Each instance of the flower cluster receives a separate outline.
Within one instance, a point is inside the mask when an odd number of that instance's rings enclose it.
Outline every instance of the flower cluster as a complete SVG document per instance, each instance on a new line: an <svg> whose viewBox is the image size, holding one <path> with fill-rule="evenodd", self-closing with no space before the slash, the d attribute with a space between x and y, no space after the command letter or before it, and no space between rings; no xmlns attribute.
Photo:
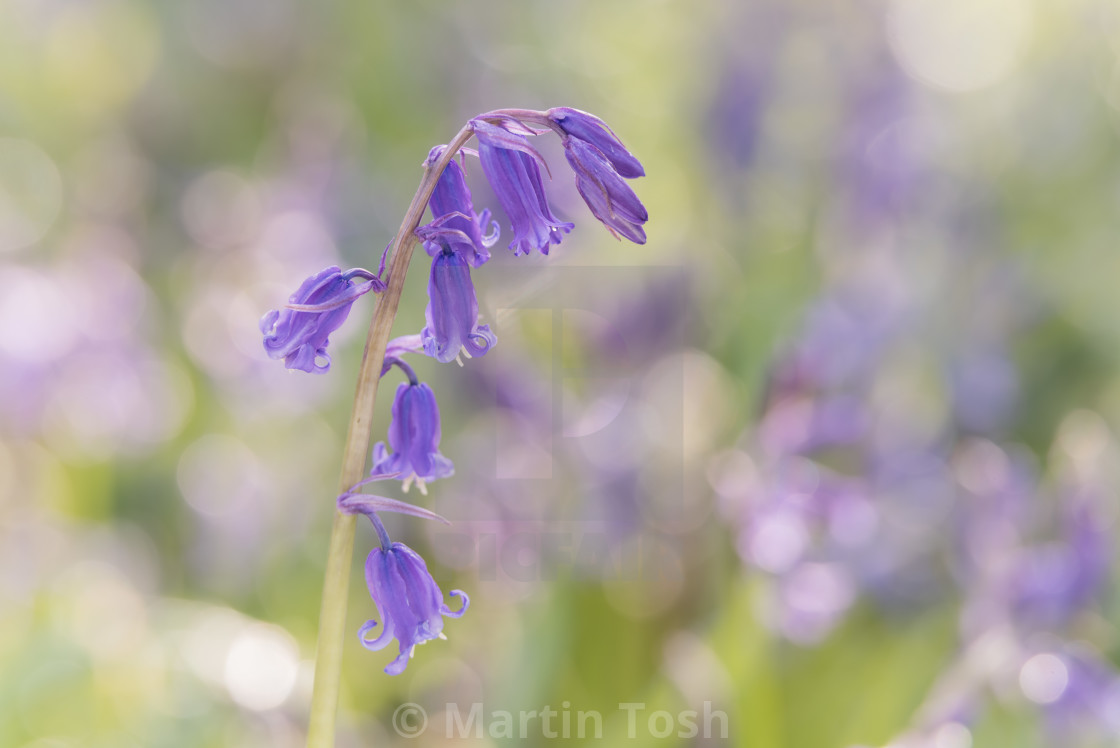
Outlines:
<svg viewBox="0 0 1120 748"><path fill-rule="evenodd" d="M396 638L400 655L385 669L390 675L402 673L417 644L442 636L443 616L460 617L470 604L462 591L450 592L464 604L453 613L422 558L407 546L391 540L377 514L386 510L442 521L430 511L392 499L359 492L361 486L375 481L400 480L405 493L414 484L425 495L427 483L453 475L453 463L439 452L440 417L434 393L403 358L419 352L442 363L485 355L498 341L488 325L480 323L478 302L470 272L490 260L490 248L499 240L500 228L487 208L477 212L464 170L466 152L475 154L501 208L508 218L513 237L508 246L519 257L535 250L546 256L575 226L556 217L546 194L540 170L552 176L547 164L530 139L551 132L559 136L578 191L595 217L617 237L644 244L647 211L626 181L644 175L644 168L600 118L575 109L558 107L547 111L496 110L471 119L468 131L478 140L478 150L447 154L448 145L432 147L424 164L429 172L443 164L428 201L433 220L413 232L431 259L425 325L419 334L397 338L388 344L380 376L397 367L408 379L397 387L387 441L374 444L370 475L337 499L340 511L368 516L381 540L366 561L366 581L380 614L382 627L376 640L368 641L364 635L379 624L371 619L359 629L362 645L377 651ZM378 272L330 267L304 281L285 308L268 312L260 322L267 354L291 368L322 374L329 369L328 338L345 320L354 301L365 292L386 290L384 254Z"/></svg>
<svg viewBox="0 0 1120 748"><path fill-rule="evenodd" d="M716 485L734 522L740 556L765 580L759 606L766 624L797 644L815 644L828 636L862 597L898 612L952 598L960 601L961 651L933 688L913 727L890 745L923 748L956 743L983 714L986 695L1017 683L1027 706L1036 709L1053 736L1069 736L1074 726L1095 745L1115 744L1120 728L1114 717L1120 671L1081 636L1106 599L1116 528L1109 497L1115 496L1114 441L1102 419L1084 410L1066 417L1043 465L1021 446L1002 441L997 407L977 416L995 397L978 397L968 380L954 382L938 431L915 431L913 415L885 408L874 396L892 374L887 364L921 317L887 305L862 285L834 289L812 309L802 334L774 362L750 454L732 451L718 466Z"/></svg>

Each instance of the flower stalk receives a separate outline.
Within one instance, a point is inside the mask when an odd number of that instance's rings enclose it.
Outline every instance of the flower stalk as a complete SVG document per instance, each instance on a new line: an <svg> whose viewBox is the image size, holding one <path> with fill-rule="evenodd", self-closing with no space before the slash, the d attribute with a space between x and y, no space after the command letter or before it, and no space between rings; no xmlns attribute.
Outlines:
<svg viewBox="0 0 1120 748"><path fill-rule="evenodd" d="M426 165L422 179L393 243L386 290L380 296L370 326L357 381L354 406L348 430L340 481L340 493L345 493L364 476L374 408L382 366L391 331L398 309L405 278L417 240L414 233L419 226L440 174L473 133L469 125L462 128L434 163ZM309 719L307 748L332 748L334 742L349 587L356 521L356 515L336 511L331 531L320 616L320 625Z"/></svg>

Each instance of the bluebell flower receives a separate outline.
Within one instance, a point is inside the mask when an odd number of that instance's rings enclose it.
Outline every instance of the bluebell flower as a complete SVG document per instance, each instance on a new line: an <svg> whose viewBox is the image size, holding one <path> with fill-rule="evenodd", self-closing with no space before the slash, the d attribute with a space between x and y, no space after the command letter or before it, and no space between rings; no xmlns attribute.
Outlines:
<svg viewBox="0 0 1120 748"><path fill-rule="evenodd" d="M525 255L536 249L547 255L552 244L559 244L563 235L571 231L574 224L560 221L552 214L541 180L538 164L544 164L543 159L521 134L476 118L472 123L479 146L479 157L484 172L498 200L510 219L514 236L509 246L516 255Z"/></svg>
<svg viewBox="0 0 1120 748"><path fill-rule="evenodd" d="M644 169L602 121L592 115L569 108L557 108L549 111L549 117L561 131L566 158L576 175L577 189L595 217L613 232L639 244L645 243L646 237L642 225L648 221L648 212L624 179L644 176Z"/></svg>
<svg viewBox="0 0 1120 748"><path fill-rule="evenodd" d="M391 455L384 442L378 442L373 449L373 464L371 475L397 474L403 482L405 492L414 481L422 493L426 493L426 482L450 476L454 470L452 462L439 452L439 442L441 437L440 416L434 394L426 383L406 382L399 384L392 407L391 422L388 433L388 441L393 450Z"/></svg>
<svg viewBox="0 0 1120 748"><path fill-rule="evenodd" d="M421 340L426 354L444 363L454 360L464 351L468 357L483 355L496 343L496 338L487 325L478 325L478 305L470 274L469 263L465 257L445 243L439 253L433 258L429 285L429 302L425 312L427 325L421 332Z"/></svg>
<svg viewBox="0 0 1120 748"><path fill-rule="evenodd" d="M283 310L271 310L262 317L260 324L265 351L271 359L284 359L286 368L321 374L329 371L330 357L326 351L330 335L345 321L355 300L366 292L384 290L385 284L370 272L362 269L354 269L343 272L336 266L331 266L304 281Z"/></svg>
<svg viewBox="0 0 1120 748"><path fill-rule="evenodd" d="M446 638L442 633L444 616L457 618L463 615L469 607L469 597L461 590L452 590L450 596L462 599L462 608L453 612L444 601L442 592L430 573L423 559L411 549L396 541L386 549L381 547L375 548L366 559L365 574L370 594L378 609L382 627L380 634L373 642L365 638L366 633L378 625L376 621L367 621L359 630L360 641L368 650L377 651L387 646L395 638L399 643L399 654L385 669L386 674L397 675L404 671L417 645L435 638Z"/></svg>
<svg viewBox="0 0 1120 748"><path fill-rule="evenodd" d="M561 130L565 141L572 139L588 144L598 150L620 176L627 178L633 178L645 176L644 168L635 156L631 154L603 121L594 115L571 108L559 107L548 110L548 119Z"/></svg>
<svg viewBox="0 0 1120 748"><path fill-rule="evenodd" d="M581 140L570 138L564 141L565 155L576 176L577 189L594 216L616 235L621 235L637 244L645 244L646 236L642 226L648 219L647 211L634 192L613 168L601 151Z"/></svg>
<svg viewBox="0 0 1120 748"><path fill-rule="evenodd" d="M475 213L471 195L462 167L453 159L441 174L429 202L434 221L417 231L431 257L442 251L442 239L466 258L472 267L479 267L490 258L489 248L497 241L500 231L496 221L491 221L490 209L484 209L480 215ZM430 165L436 162L446 147L441 145L431 150L426 163ZM492 231L484 236L481 231L490 223Z"/></svg>

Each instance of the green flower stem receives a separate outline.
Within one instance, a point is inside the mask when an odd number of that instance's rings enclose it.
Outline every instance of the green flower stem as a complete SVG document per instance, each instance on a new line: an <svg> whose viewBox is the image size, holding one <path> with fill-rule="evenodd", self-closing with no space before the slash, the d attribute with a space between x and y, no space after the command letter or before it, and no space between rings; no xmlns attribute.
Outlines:
<svg viewBox="0 0 1120 748"><path fill-rule="evenodd" d="M416 241L414 232L419 225L438 179L449 162L473 134L466 125L448 145L437 162L427 168L394 241L388 273L388 287L380 296L370 327L359 373L353 410L346 441L339 493L343 493L364 477L374 407L383 359L397 312L406 275ZM320 624L307 742L308 748L333 748L346 626L347 602L356 520L355 516L336 511L332 527L321 607Z"/></svg>

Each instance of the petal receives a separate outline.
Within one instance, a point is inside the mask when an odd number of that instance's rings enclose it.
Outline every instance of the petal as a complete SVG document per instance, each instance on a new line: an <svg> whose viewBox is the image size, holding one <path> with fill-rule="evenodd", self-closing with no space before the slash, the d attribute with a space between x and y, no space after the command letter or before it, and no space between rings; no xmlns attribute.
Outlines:
<svg viewBox="0 0 1120 748"><path fill-rule="evenodd" d="M454 466L451 460L437 452L430 456L431 462L431 468L427 475L421 476L425 482L453 476L454 472Z"/></svg>
<svg viewBox="0 0 1120 748"><path fill-rule="evenodd" d="M316 349L305 343L288 352L284 358L286 368L300 370L310 373L324 373L329 369L330 359L326 353L325 349ZM319 365L317 358L324 358L324 363Z"/></svg>
<svg viewBox="0 0 1120 748"><path fill-rule="evenodd" d="M483 355L491 349L496 344L497 340L496 335L492 333L488 325L478 325L475 329L468 337L464 345L468 352L472 356L479 356Z"/></svg>
<svg viewBox="0 0 1120 748"><path fill-rule="evenodd" d="M415 629L412 633L413 639L410 644L418 643L437 637L442 629L442 593L428 570L423 558L402 543L393 543L393 551L398 561L398 567L408 589L408 604L416 625Z"/></svg>
<svg viewBox="0 0 1120 748"><path fill-rule="evenodd" d="M409 646L406 650L402 644L401 652L383 671L390 675L399 675L406 669L416 645Z"/></svg>
<svg viewBox="0 0 1120 748"><path fill-rule="evenodd" d="M263 335L268 336L274 333L277 319L281 313L277 310L271 310L264 315L263 315L259 323L260 330Z"/></svg>
<svg viewBox="0 0 1120 748"><path fill-rule="evenodd" d="M461 598L462 604L458 611L451 611L446 604L442 605L442 611L445 616L456 618L460 618L468 609L470 604L470 600L467 594L460 590L453 590L448 594L453 598Z"/></svg>
<svg viewBox="0 0 1120 748"><path fill-rule="evenodd" d="M429 284L429 302L425 314L427 322L425 348L429 355L444 363L454 360L476 326L478 313L477 302L468 264L459 253L445 251L433 260ZM434 339L434 352L428 349Z"/></svg>
<svg viewBox="0 0 1120 748"><path fill-rule="evenodd" d="M478 218L481 234L481 228L489 224L491 232L481 237L483 248L487 249L494 245L500 237L500 227L497 221L491 219L491 211L485 208ZM489 259L489 253L485 253L485 259ZM474 268L480 265L471 263Z"/></svg>
<svg viewBox="0 0 1120 748"><path fill-rule="evenodd" d="M379 479L384 478L400 476L405 472L400 455L389 453L384 442L376 442L372 452L373 461L371 469L371 477Z"/></svg>
<svg viewBox="0 0 1120 748"><path fill-rule="evenodd" d="M365 634L379 624L375 620L370 620L361 626L358 633L361 644L367 649L371 651L379 651L389 644L392 639L392 631L388 628L383 628L380 634L376 639L371 641L366 639Z"/></svg>
<svg viewBox="0 0 1120 748"><path fill-rule="evenodd" d="M409 404L405 400L405 396L410 388L410 384L402 381L397 388L391 410L391 419L388 434L389 445L398 453L408 445L409 431L405 423ZM397 468L404 472L402 465Z"/></svg>
<svg viewBox="0 0 1120 748"><path fill-rule="evenodd" d="M440 416L434 394L426 382L411 387L407 394L410 441L407 450L407 457L415 474L422 479L428 479L433 473L433 456L439 454L438 448L441 436Z"/></svg>
<svg viewBox="0 0 1120 748"><path fill-rule="evenodd" d="M379 649L385 647L389 638L395 637L399 640L415 627L416 621L408 606L408 592L406 583L398 569L398 560L392 548L386 552L379 547L372 550L366 560L365 573L368 590L380 614L381 622L384 627L382 634L373 642L363 642L365 647ZM364 640L364 632L372 628L370 620L360 631Z"/></svg>

